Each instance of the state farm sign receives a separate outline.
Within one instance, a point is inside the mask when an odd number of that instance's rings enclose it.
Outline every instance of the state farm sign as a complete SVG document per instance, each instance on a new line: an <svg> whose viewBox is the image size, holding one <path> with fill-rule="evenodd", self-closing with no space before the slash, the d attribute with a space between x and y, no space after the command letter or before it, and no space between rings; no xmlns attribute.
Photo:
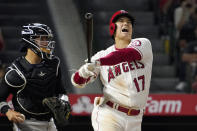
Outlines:
<svg viewBox="0 0 197 131"><path fill-rule="evenodd" d="M82 95L71 94L70 93L69 98L72 108L72 115L90 115L93 109L93 106L94 98L98 96L102 96L98 94L94 94Z"/></svg>
<svg viewBox="0 0 197 131"><path fill-rule="evenodd" d="M162 116L167 115L165 116L174 115L197 115L197 95L183 95L185 94L180 95L162 94L150 94L148 98L145 110L145 115L149 116L156 115ZM94 98L101 95L96 94L80 95L71 94L69 97L72 107L72 114L75 115L90 115L92 111Z"/></svg>
<svg viewBox="0 0 197 131"><path fill-rule="evenodd" d="M174 95L170 94L150 94L148 98L147 105L146 103L145 115L197 115L197 103L196 98L197 100L197 95L181 94Z"/></svg>
<svg viewBox="0 0 197 131"><path fill-rule="evenodd" d="M181 94L150 94L148 98L145 110L145 115L148 116L167 116L172 115L176 116L193 115L197 115L197 95ZM94 98L98 96L103 96L100 94L87 94L79 95L75 94L71 94L70 93L69 98L72 108L72 115L90 115L93 109L93 104ZM11 100L12 96L11 95L8 99L8 103L10 104L11 107Z"/></svg>
<svg viewBox="0 0 197 131"><path fill-rule="evenodd" d="M87 96L82 96L77 99L77 103L73 104L72 107L72 111L76 113L81 113L86 112L87 113L91 113L93 109L93 104L91 103L91 99Z"/></svg>
<svg viewBox="0 0 197 131"><path fill-rule="evenodd" d="M151 96L149 97L148 98L148 99L146 107L146 111L149 113L156 113L171 114L180 113L181 111L182 105L182 101L180 100L153 100Z"/></svg>

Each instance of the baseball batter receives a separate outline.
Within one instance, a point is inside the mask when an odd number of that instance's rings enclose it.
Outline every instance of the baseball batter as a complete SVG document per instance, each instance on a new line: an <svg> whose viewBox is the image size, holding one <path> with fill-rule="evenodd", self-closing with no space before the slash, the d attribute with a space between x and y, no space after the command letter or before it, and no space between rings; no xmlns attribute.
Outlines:
<svg viewBox="0 0 197 131"><path fill-rule="evenodd" d="M103 92L104 96L100 98L96 97L94 101L94 108L92 114L92 125L95 131L141 131L141 126L143 114L143 111L145 107L149 92L152 71L152 67L153 57L151 44L149 40L145 38L140 38L132 39L132 34L134 21L134 17L130 15L127 11L121 10L115 13L112 17L110 21L110 33L111 37L115 40L115 44L106 49L99 52L94 55L91 59L92 63L87 63L82 66L78 71L73 74L71 80L74 86L82 88L87 84L94 81L100 73L100 78L104 86Z"/></svg>

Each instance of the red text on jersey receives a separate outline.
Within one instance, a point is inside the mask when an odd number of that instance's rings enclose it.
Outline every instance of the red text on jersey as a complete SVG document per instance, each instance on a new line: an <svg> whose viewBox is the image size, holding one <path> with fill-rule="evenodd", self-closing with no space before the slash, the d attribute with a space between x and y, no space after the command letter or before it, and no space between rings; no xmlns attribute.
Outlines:
<svg viewBox="0 0 197 131"><path fill-rule="evenodd" d="M116 77L122 74L123 71L124 73L137 69L141 69L145 67L143 63L138 61L131 61L133 62L130 62L126 63L128 62L121 63L112 67L112 66L109 67L108 72L108 82L109 82Z"/></svg>

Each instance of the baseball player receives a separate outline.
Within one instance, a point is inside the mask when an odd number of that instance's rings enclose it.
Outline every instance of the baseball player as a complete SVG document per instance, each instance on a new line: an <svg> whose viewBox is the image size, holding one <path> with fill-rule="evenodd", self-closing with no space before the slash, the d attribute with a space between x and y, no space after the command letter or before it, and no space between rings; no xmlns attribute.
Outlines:
<svg viewBox="0 0 197 131"><path fill-rule="evenodd" d="M143 115L143 111L145 107L149 92L151 77L153 57L151 44L149 40L145 38L140 38L132 39L132 35L134 22L134 17L130 15L127 11L121 10L115 13L111 18L110 23L110 35L115 41L114 45L110 46L110 47L95 54L91 59L92 63L87 63L80 67L80 69L72 75L71 80L74 86L81 88L85 87L85 85L95 80L100 72L100 78L104 86L103 93L103 97L96 97L94 101L94 108L92 114L92 125L95 131L141 131L141 124Z"/></svg>
<svg viewBox="0 0 197 131"><path fill-rule="evenodd" d="M59 99L65 106L65 108L70 108L68 98L66 91L61 83L61 79L60 62L59 58L53 55L54 46L55 42L52 41L53 35L50 28L47 25L38 23L32 23L22 27L22 39L24 43L22 50L26 52L26 55L19 57L11 63L11 64L6 70L5 76L0 84L0 112L6 115L8 119L14 123L13 130L18 131L20 130L25 131L55 131L57 130L53 119L51 119L53 115L51 111L47 106L43 104L43 99L53 97ZM11 109L6 101L7 96L11 93L13 94L12 104L13 102L14 109ZM47 101L44 102L47 103Z"/></svg>

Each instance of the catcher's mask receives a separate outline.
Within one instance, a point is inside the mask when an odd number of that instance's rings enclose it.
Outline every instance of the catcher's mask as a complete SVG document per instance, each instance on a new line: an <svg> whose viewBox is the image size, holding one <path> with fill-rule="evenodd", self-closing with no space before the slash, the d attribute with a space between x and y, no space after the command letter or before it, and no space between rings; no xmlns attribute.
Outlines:
<svg viewBox="0 0 197 131"><path fill-rule="evenodd" d="M110 26L109 27L110 35L112 38L113 39L114 39L114 35L116 30L116 26L115 23L120 17L124 16L129 18L132 24L133 27L135 20L135 18L134 17L130 15L127 11L123 10L118 10L120 11L115 12L112 16L110 20Z"/></svg>
<svg viewBox="0 0 197 131"><path fill-rule="evenodd" d="M22 38L22 39L25 43L24 49L22 50L29 48L35 53L43 59L50 59L52 58L55 46L55 41L51 40L53 39L53 35L51 29L47 25L38 23L32 23L27 25L26 25L22 27L22 32L21 30Z"/></svg>

